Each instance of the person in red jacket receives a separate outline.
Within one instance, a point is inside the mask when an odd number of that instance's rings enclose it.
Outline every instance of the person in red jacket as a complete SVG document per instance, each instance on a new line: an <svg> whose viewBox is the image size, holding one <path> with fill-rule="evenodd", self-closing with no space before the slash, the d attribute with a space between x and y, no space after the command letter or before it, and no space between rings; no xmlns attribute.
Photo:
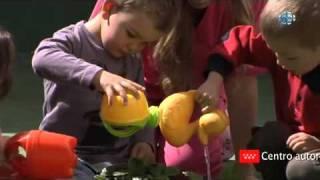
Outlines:
<svg viewBox="0 0 320 180"><path fill-rule="evenodd" d="M255 27L251 26L239 26L234 28L229 32L228 37L222 44L215 48L209 58L208 78L217 85L212 87L211 96L217 97L219 93L219 87L223 82L223 78L227 77L235 67L244 63L266 68L272 74L277 122L267 122L263 127L256 129L248 146L251 149L259 149L261 153L261 162L256 165L256 169L261 172L264 180L312 180L319 179L320 175L320 123L319 119L320 111L320 34L318 33L320 29L320 8L318 0L270 0L267 4L261 16L260 23L260 29L261 33L256 32ZM240 102L238 105L243 106Z"/></svg>
<svg viewBox="0 0 320 180"><path fill-rule="evenodd" d="M220 42L221 37L233 26L240 24L254 24L253 13L257 19L265 2L261 0L251 4L249 0L228 0L222 1L214 0L210 0L206 7L194 5L198 0L188 0L192 6L190 19L187 12L183 19L185 21L191 19L193 23L191 27L186 27L180 22L178 37L183 39L177 43L176 53L182 52L183 56L178 56L182 63L180 64L168 63L168 58L161 58L166 61L152 58L152 49L144 49L143 54L144 60L146 92L150 103L158 105L165 96L175 91L179 91L183 90L184 81L178 79L183 77L192 82L189 87L196 89L203 98L199 98L199 103L205 105L210 102L210 97L205 95L204 91L208 91L212 85L206 81L203 72L207 65L207 59L213 47ZM230 118L240 119L245 118L249 124L253 123L255 116L254 112L256 99L255 95L256 91L255 77L247 75L255 74L256 69L240 67L243 72L238 73L237 80L233 80L244 89L242 94L227 91L230 98L227 104L225 94L221 93L219 97L219 107L224 108L228 107ZM186 170L191 170L205 175L205 167L202 147L195 135L189 143L177 148L164 141L159 132L157 139L158 145L158 160L163 162L169 166L176 166ZM220 153L228 154L227 147L232 150L232 146L227 144L228 140L231 145L229 137L224 134L218 138L211 140L209 145L211 160L212 175L216 175L222 164L222 157ZM238 109L234 108L232 101L242 101L248 102L245 113L237 111ZM181 44L189 44L192 46L188 56L184 54ZM166 75L171 81L170 85L163 80ZM183 60L189 59L189 65L184 64ZM203 111L211 111L204 106ZM240 143L235 145L235 149L239 148ZM239 140L239 137L233 136L234 140ZM247 171L243 176L250 176ZM242 135L242 141L247 141ZM170 93L170 88L174 89Z"/></svg>

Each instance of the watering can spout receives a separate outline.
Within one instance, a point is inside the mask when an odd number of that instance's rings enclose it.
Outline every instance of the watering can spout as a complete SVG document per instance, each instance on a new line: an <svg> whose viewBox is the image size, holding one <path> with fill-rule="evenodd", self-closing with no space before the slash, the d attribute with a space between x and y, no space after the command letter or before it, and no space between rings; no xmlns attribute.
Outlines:
<svg viewBox="0 0 320 180"><path fill-rule="evenodd" d="M200 141L203 145L207 145L210 137L215 137L223 133L227 126L228 128L229 124L229 120L226 114L222 111L217 109L217 110L214 111L203 115L200 118L198 122L198 136Z"/></svg>

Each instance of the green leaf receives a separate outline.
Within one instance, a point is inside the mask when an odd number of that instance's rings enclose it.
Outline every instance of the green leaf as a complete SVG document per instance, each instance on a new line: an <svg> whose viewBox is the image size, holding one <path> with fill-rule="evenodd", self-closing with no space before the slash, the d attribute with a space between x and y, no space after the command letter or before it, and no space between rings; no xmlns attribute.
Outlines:
<svg viewBox="0 0 320 180"><path fill-rule="evenodd" d="M130 159L128 163L128 173L129 175L135 177L133 176L138 176L142 177L146 175L146 167L144 161L138 159L132 158L134 159Z"/></svg>
<svg viewBox="0 0 320 180"><path fill-rule="evenodd" d="M159 164L153 164L155 165L150 165L148 168L148 172L154 177L158 177L162 175L163 167Z"/></svg>
<svg viewBox="0 0 320 180"><path fill-rule="evenodd" d="M95 175L94 178L96 180L106 180L106 177L101 175Z"/></svg>
<svg viewBox="0 0 320 180"><path fill-rule="evenodd" d="M109 166L103 169L107 169L104 172L104 173L108 180L109 177L119 176L117 175L120 171L120 173L124 173L128 174L128 164L116 164L118 165ZM101 171L101 173L100 176L102 173Z"/></svg>
<svg viewBox="0 0 320 180"><path fill-rule="evenodd" d="M99 175L95 175L94 178L96 180L105 180L106 178L107 171L105 167L104 169L102 169L101 173Z"/></svg>
<svg viewBox="0 0 320 180"><path fill-rule="evenodd" d="M178 168L172 167L166 167L164 170L164 174L167 176L176 176L180 174L180 170Z"/></svg>

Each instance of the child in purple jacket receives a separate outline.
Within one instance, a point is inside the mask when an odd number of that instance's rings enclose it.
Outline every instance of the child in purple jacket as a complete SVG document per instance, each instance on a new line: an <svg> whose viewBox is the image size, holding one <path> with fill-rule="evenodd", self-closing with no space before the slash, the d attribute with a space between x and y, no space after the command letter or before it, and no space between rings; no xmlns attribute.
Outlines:
<svg viewBox="0 0 320 180"><path fill-rule="evenodd" d="M32 60L32 65L36 74L44 79L44 92L43 119L40 125L40 129L71 135L78 139L77 153L80 158L99 170L107 165L126 162L130 156L154 162L153 141L153 129L145 129L128 138L117 138L108 133L102 124L99 115L102 93L106 94L111 100L113 95L120 95L126 104L126 93L130 91L137 96L139 90L144 90L143 83L143 73L140 59L137 55L146 45L156 42L173 28L177 15L177 4L181 1L173 0L163 0L159 1L149 0L111 0L103 4L103 8L97 16L87 22L82 21L64 28L54 33L53 37L43 40L37 48ZM86 167L80 167L78 176L84 179L92 179L92 175Z"/></svg>

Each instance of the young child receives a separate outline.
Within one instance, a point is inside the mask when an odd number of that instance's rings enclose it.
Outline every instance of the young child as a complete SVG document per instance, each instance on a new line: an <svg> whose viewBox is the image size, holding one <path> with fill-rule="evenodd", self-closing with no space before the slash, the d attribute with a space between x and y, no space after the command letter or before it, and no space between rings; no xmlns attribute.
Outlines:
<svg viewBox="0 0 320 180"><path fill-rule="evenodd" d="M50 38L43 40L37 48L32 60L32 65L35 73L44 79L44 103L43 110L44 116L40 126L40 129L71 135L78 139L77 153L80 158L99 170L109 164L122 163L126 162L129 156L143 159L149 161L154 161L153 142L153 129L146 129L129 138L117 138L108 133L103 126L99 117L99 111L102 93L106 94L110 99L117 94L121 95L125 104L127 91L137 94L139 90L144 90L143 83L143 73L140 59L136 54L149 44L156 42L173 28L179 12L180 0L163 0L159 1L149 0L109 0L103 4L102 8L96 17L86 22L82 21L58 31ZM87 167L81 166L81 172L75 176L84 179L92 179L93 175Z"/></svg>
<svg viewBox="0 0 320 180"><path fill-rule="evenodd" d="M209 59L209 78L212 84L216 84L209 93L214 97L218 97L219 85L222 83L223 77L227 77L234 67L246 63L267 68L271 74L274 86L275 104L277 121L268 123L256 131L248 147L254 149L259 149L261 153L276 154L284 153L285 154L294 153L293 158L282 158L274 160L269 159L267 160L261 159L260 163L256 165L256 169L261 172L264 180L310 180L319 179L320 175L320 165L319 161L320 143L320 124L318 120L320 109L320 84L318 81L320 77L320 37L318 33L320 20L320 8L318 0L269 0L261 16L260 30L262 34L256 33L254 27L250 26L239 26L231 30L228 37L223 44L217 47L213 52ZM302 157L307 154L312 155L317 155L316 158L302 158L298 159L294 158L296 153ZM244 106L240 102L237 106Z"/></svg>

